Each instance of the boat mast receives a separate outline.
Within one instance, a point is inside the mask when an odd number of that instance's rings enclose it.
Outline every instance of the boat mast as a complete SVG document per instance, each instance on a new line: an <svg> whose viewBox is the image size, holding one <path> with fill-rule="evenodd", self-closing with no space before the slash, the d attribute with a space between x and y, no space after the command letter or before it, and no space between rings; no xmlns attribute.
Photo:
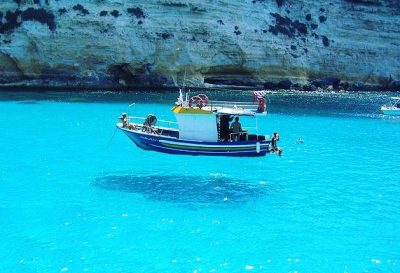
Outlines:
<svg viewBox="0 0 400 273"><path fill-rule="evenodd" d="M186 101L188 101L188 95L185 88L186 80L186 69L185 69L183 82L182 86L182 90L185 102Z"/></svg>
<svg viewBox="0 0 400 273"><path fill-rule="evenodd" d="M258 137L258 119L257 115L255 115L256 123L256 133Z"/></svg>
<svg viewBox="0 0 400 273"><path fill-rule="evenodd" d="M184 77L181 88L179 88L179 95L178 99L176 103L176 105L185 106L188 99L188 97L185 88L186 75L186 71L185 69Z"/></svg>

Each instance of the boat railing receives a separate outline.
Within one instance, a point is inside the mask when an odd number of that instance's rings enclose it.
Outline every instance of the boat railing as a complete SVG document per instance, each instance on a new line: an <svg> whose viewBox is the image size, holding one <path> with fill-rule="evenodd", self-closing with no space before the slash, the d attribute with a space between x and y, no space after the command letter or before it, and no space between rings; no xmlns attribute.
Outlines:
<svg viewBox="0 0 400 273"><path fill-rule="evenodd" d="M166 125L165 127L170 128L177 128L177 125L178 123L174 121L164 120L157 119L157 125L154 127L164 127L159 125ZM139 123L143 124L146 119L146 117L134 116L128 116L127 118L129 122L135 123ZM136 121L138 122L135 122Z"/></svg>
<svg viewBox="0 0 400 273"><path fill-rule="evenodd" d="M249 102L241 102L223 101L211 100L207 103L212 107L219 107L230 108L249 109L253 109L257 107L257 105Z"/></svg>
<svg viewBox="0 0 400 273"><path fill-rule="evenodd" d="M242 127L244 131L258 130L257 129L257 127Z"/></svg>

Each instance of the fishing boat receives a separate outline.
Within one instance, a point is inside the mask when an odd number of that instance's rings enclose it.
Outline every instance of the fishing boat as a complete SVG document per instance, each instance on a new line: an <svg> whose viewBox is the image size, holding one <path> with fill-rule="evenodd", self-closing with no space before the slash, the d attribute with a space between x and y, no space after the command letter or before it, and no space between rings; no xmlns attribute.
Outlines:
<svg viewBox="0 0 400 273"><path fill-rule="evenodd" d="M190 97L181 90L177 101L171 110L176 117L176 121L157 120L156 115L150 114L146 117L129 116L125 113L120 117L121 121L116 126L124 133L141 149L173 154L219 156L236 156L247 157L262 156L274 152L281 155L282 149L276 146L277 139L271 141L270 137L258 133L258 116L266 116L266 91L254 91L253 96L253 102L241 102L211 101L206 95L202 94ZM255 119L255 127L251 128L241 127L238 117L251 117ZM156 122L166 124L166 126L159 126ZM250 128L256 132L249 132Z"/></svg>
<svg viewBox="0 0 400 273"><path fill-rule="evenodd" d="M386 115L396 115L396 116L400 115L400 97L392 97L391 96L390 101L386 106L386 104L381 107L381 111Z"/></svg>

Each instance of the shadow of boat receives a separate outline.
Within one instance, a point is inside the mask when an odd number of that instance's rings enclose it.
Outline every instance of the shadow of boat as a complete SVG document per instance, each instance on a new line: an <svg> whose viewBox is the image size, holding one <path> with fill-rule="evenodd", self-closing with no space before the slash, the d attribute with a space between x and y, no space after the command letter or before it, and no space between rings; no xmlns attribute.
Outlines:
<svg viewBox="0 0 400 273"><path fill-rule="evenodd" d="M212 203L216 204L225 202L236 203L244 202L256 199L266 195L272 191L267 183L260 183L260 181L253 182L225 177L219 176L183 176L161 175L106 175L95 179L92 185L108 190L135 193L139 193L150 199L160 201L183 203Z"/></svg>

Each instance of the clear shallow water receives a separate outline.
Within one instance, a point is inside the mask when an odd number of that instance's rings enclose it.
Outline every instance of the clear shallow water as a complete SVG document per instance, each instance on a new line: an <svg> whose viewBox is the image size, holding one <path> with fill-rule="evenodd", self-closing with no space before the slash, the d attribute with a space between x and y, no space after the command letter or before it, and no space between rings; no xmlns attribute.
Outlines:
<svg viewBox="0 0 400 273"><path fill-rule="evenodd" d="M369 93L355 94L292 94L270 95L270 114L260 122L264 134L279 131L284 152L281 158L271 155L261 158L236 158L177 156L143 151L134 146L124 135L114 129L115 118L123 111L144 116L149 110L163 119L173 118L169 110L176 97L175 93L158 94L97 92L93 93L0 93L0 257L0 269L4 272L358 272L400 272L400 179L398 174L400 159L400 119L384 117L377 112L390 94ZM213 94L217 98L248 99L248 93ZM297 143L297 138L303 138L305 143Z"/></svg>

